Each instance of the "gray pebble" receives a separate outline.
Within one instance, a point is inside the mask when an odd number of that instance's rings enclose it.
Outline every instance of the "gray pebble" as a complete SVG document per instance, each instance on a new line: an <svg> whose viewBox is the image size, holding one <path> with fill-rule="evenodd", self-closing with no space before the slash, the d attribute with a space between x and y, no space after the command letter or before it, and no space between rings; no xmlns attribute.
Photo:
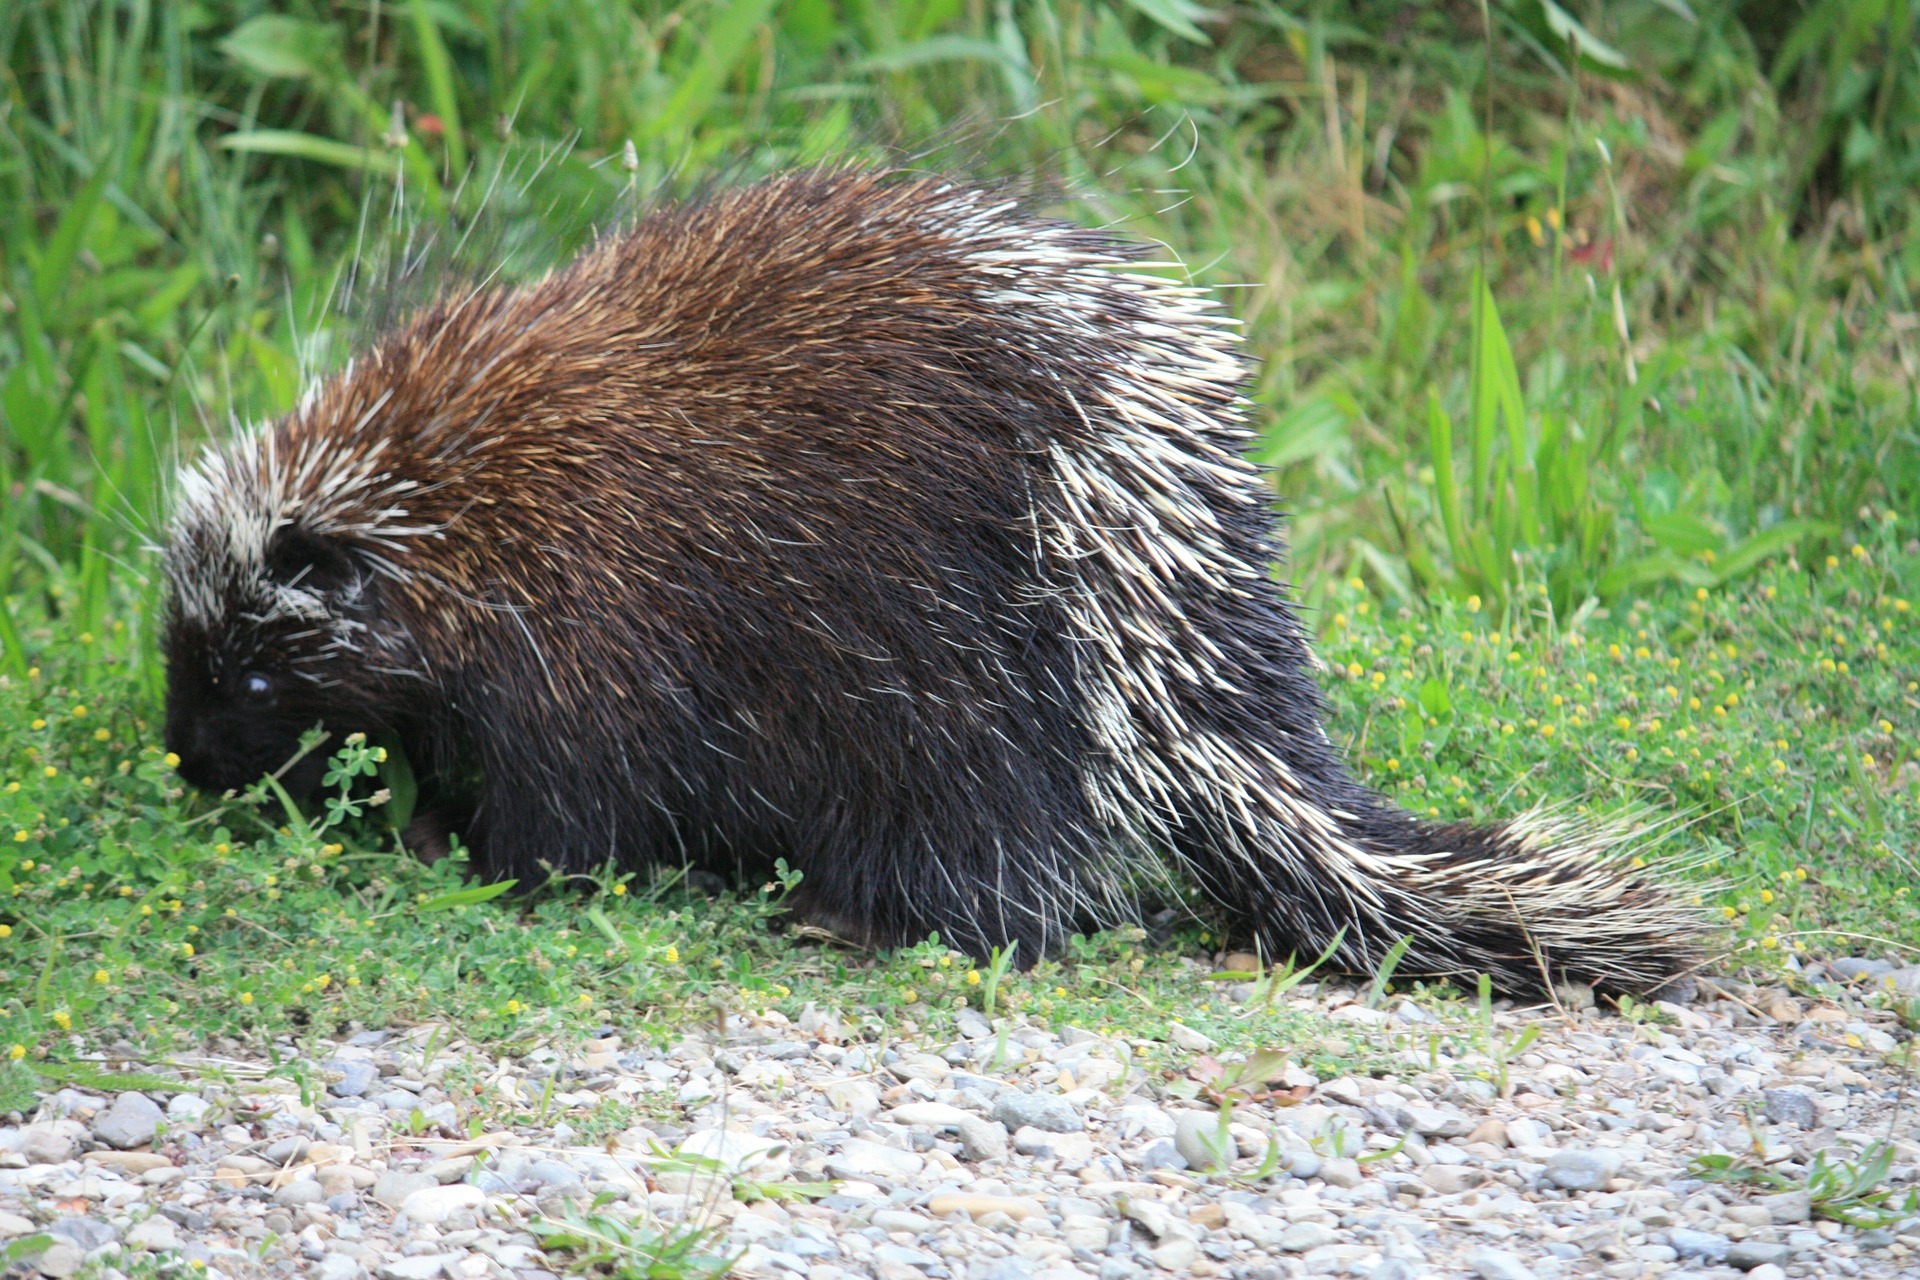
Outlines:
<svg viewBox="0 0 1920 1280"><path fill-rule="evenodd" d="M1791 1087L1765 1089L1763 1093L1765 1112L1768 1121L1777 1124L1789 1124L1804 1128L1812 1128L1817 1124L1818 1112L1814 1095L1806 1089Z"/></svg>
<svg viewBox="0 0 1920 1280"><path fill-rule="evenodd" d="M312 1274L316 1280L358 1280L366 1274L365 1270L357 1260L342 1253L328 1253L319 1261Z"/></svg>
<svg viewBox="0 0 1920 1280"><path fill-rule="evenodd" d="M69 1216L57 1219L46 1228L48 1233L72 1243L84 1253L100 1247L118 1239L118 1233L110 1223L87 1217Z"/></svg>
<svg viewBox="0 0 1920 1280"><path fill-rule="evenodd" d="M340 1075L340 1079L328 1085L328 1092L342 1098L363 1096L378 1077L378 1069L374 1062L368 1059L331 1059L321 1064L322 1070Z"/></svg>
<svg viewBox="0 0 1920 1280"><path fill-rule="evenodd" d="M325 1193L318 1182L311 1178L304 1178L290 1183L274 1192L275 1203L291 1207L318 1203L326 1199Z"/></svg>
<svg viewBox="0 0 1920 1280"><path fill-rule="evenodd" d="M1363 1180L1363 1174L1358 1163L1350 1159L1325 1159L1318 1171L1318 1176L1331 1187L1350 1189L1359 1187ZM1303 1177L1308 1175L1298 1174Z"/></svg>
<svg viewBox="0 0 1920 1280"><path fill-rule="evenodd" d="M1712 1265L1724 1261L1732 1241L1722 1234L1676 1227L1668 1231L1668 1243L1681 1258L1697 1258Z"/></svg>
<svg viewBox="0 0 1920 1280"><path fill-rule="evenodd" d="M1810 1190L1803 1188L1793 1191L1756 1197L1754 1202L1766 1210L1772 1223L1776 1225L1789 1225L1808 1221L1811 1216L1811 1205Z"/></svg>
<svg viewBox="0 0 1920 1280"><path fill-rule="evenodd" d="M1400 1119L1416 1132L1423 1136L1447 1138L1452 1137L1462 1137L1471 1132L1475 1126L1475 1119L1459 1112L1424 1106L1407 1106L1399 1109Z"/></svg>
<svg viewBox="0 0 1920 1280"><path fill-rule="evenodd" d="M970 1116L957 1122L955 1128L965 1159L978 1162L1004 1159L1008 1153L1009 1137L1007 1128L1001 1123Z"/></svg>
<svg viewBox="0 0 1920 1280"><path fill-rule="evenodd" d="M1003 1082L986 1077L957 1072L949 1077L948 1083L956 1090L962 1092L975 1092L986 1098L997 1097L1009 1088Z"/></svg>
<svg viewBox="0 0 1920 1280"><path fill-rule="evenodd" d="M197 1125L211 1108L211 1103L196 1094L181 1093L171 1097L166 1106L166 1112L170 1125L177 1129L183 1126Z"/></svg>
<svg viewBox="0 0 1920 1280"><path fill-rule="evenodd" d="M1785 1244L1750 1241L1741 1241L1731 1244L1725 1256L1725 1263L1741 1270L1748 1271L1763 1265L1784 1265L1792 1256L1793 1250Z"/></svg>
<svg viewBox="0 0 1920 1280"><path fill-rule="evenodd" d="M127 1092L117 1096L111 1106L94 1117L92 1128L95 1137L111 1146L125 1150L149 1145L153 1142L159 1125L166 1117L161 1108L143 1093Z"/></svg>
<svg viewBox="0 0 1920 1280"><path fill-rule="evenodd" d="M263 1158L275 1164L283 1165L304 1159L311 1145L305 1137L291 1136L279 1140L269 1145L261 1154Z"/></svg>
<svg viewBox="0 0 1920 1280"><path fill-rule="evenodd" d="M1470 1252L1465 1259L1467 1266L1482 1280L1535 1280L1535 1273L1510 1252L1489 1248L1481 1248Z"/></svg>
<svg viewBox="0 0 1920 1280"><path fill-rule="evenodd" d="M1333 1228L1319 1222L1299 1222L1288 1227L1281 1233L1278 1243L1281 1249L1291 1252L1302 1253L1327 1245L1333 1241L1336 1233Z"/></svg>
<svg viewBox="0 0 1920 1280"><path fill-rule="evenodd" d="M1010 1091L1002 1094L995 1102L989 1117L1011 1130L1026 1127L1061 1133L1084 1131L1086 1126L1083 1118L1070 1102L1058 1095L1040 1095Z"/></svg>
<svg viewBox="0 0 1920 1280"><path fill-rule="evenodd" d="M969 1040L980 1040L994 1035L993 1026L986 1017L978 1011L971 1008L963 1008L954 1013L954 1024L960 1035Z"/></svg>
<svg viewBox="0 0 1920 1280"><path fill-rule="evenodd" d="M1603 1190L1619 1170L1621 1161L1617 1152L1603 1148L1557 1150L1549 1159L1545 1169L1545 1179L1553 1185L1567 1190L1584 1191Z"/></svg>
<svg viewBox="0 0 1920 1280"><path fill-rule="evenodd" d="M27 1125L20 1132L18 1149L29 1164L58 1164L73 1158L77 1150L79 1140L85 1131L78 1124L71 1121L54 1121Z"/></svg>
<svg viewBox="0 0 1920 1280"><path fill-rule="evenodd" d="M1184 1273L1198 1257L1199 1249L1196 1241L1183 1235L1165 1240L1152 1250L1150 1255L1155 1265L1164 1270L1177 1274Z"/></svg>
<svg viewBox="0 0 1920 1280"><path fill-rule="evenodd" d="M1316 1153L1306 1151L1284 1152L1281 1158L1281 1166L1289 1173L1302 1180L1314 1178L1321 1175L1324 1163L1323 1158Z"/></svg>
<svg viewBox="0 0 1920 1280"><path fill-rule="evenodd" d="M1229 1167L1238 1155L1232 1136L1222 1133L1221 1117L1217 1112L1181 1111L1175 1118L1174 1146L1190 1167L1201 1171Z"/></svg>
<svg viewBox="0 0 1920 1280"><path fill-rule="evenodd" d="M375 1182L372 1193L375 1199L393 1209L398 1209L407 1196L416 1191L440 1185L432 1175L422 1172L389 1171L380 1175Z"/></svg>
<svg viewBox="0 0 1920 1280"><path fill-rule="evenodd" d="M158 1212L189 1232L200 1232L206 1230L210 1225L211 1220L208 1214L188 1206L175 1203L167 1203L159 1206Z"/></svg>
<svg viewBox="0 0 1920 1280"><path fill-rule="evenodd" d="M556 1160L539 1160L532 1163L527 1170L526 1177L540 1187L567 1187L583 1185L584 1179L580 1172L569 1165Z"/></svg>
<svg viewBox="0 0 1920 1280"><path fill-rule="evenodd" d="M122 1241L129 1249L149 1252L176 1251L182 1247L183 1242L176 1225L170 1219L156 1214L129 1228Z"/></svg>
<svg viewBox="0 0 1920 1280"><path fill-rule="evenodd" d="M1190 1165L1171 1139L1161 1139L1150 1144L1138 1155L1138 1167L1143 1170L1165 1169L1184 1170Z"/></svg>
<svg viewBox="0 0 1920 1280"><path fill-rule="evenodd" d="M448 1264L462 1261L464 1254L429 1254L397 1259L381 1264L377 1273L384 1280L435 1280L444 1275Z"/></svg>
<svg viewBox="0 0 1920 1280"><path fill-rule="evenodd" d="M58 1280L76 1273L84 1262L83 1252L70 1243L56 1242L31 1262L31 1266L42 1275Z"/></svg>

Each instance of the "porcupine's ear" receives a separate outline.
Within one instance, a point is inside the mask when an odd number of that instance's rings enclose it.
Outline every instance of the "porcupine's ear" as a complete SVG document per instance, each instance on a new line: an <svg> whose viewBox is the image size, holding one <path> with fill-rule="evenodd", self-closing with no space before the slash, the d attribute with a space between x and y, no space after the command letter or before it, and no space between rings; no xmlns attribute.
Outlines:
<svg viewBox="0 0 1920 1280"><path fill-rule="evenodd" d="M278 529L267 543L265 565L268 576L277 584L323 595L334 595L358 585L365 577L351 549L337 540L291 525Z"/></svg>

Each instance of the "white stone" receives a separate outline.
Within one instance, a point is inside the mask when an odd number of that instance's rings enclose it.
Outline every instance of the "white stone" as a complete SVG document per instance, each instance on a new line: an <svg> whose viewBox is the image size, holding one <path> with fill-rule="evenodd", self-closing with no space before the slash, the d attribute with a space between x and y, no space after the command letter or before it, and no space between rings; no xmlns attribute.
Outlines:
<svg viewBox="0 0 1920 1280"><path fill-rule="evenodd" d="M462 1182L419 1189L406 1196L399 1208L414 1223L443 1224L452 1215L462 1210L477 1211L483 1208L486 1202L486 1194L479 1188Z"/></svg>
<svg viewBox="0 0 1920 1280"><path fill-rule="evenodd" d="M784 1176L790 1167L789 1146L784 1140L723 1129L711 1129L690 1136L677 1147L677 1154L715 1162L721 1172L731 1176L744 1175L767 1181Z"/></svg>

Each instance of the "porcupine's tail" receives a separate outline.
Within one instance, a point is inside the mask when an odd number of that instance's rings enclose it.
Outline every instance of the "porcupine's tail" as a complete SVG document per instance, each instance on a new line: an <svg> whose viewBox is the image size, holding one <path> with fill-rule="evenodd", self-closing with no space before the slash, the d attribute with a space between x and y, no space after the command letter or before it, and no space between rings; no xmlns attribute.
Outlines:
<svg viewBox="0 0 1920 1280"><path fill-rule="evenodd" d="M1125 849L1167 850L1268 956L1315 955L1340 940L1332 958L1344 970L1373 971L1401 937L1412 939L1398 970L1407 975L1491 975L1507 991L1571 981L1640 993L1671 979L1695 957L1700 920L1647 878L1608 855L1609 834L1536 815L1489 827L1426 823L1355 782L1326 734L1305 633L1282 585L1269 575L1282 550L1269 492L1245 456L1244 367L1217 307L1197 290L1137 270L1124 243L1064 230L1032 256L1048 306L1028 312L1027 331L1064 368L1079 427L1051 444L1052 508L1041 524L1082 653L1077 678L1091 735L1101 749L1087 786L1097 812Z"/></svg>

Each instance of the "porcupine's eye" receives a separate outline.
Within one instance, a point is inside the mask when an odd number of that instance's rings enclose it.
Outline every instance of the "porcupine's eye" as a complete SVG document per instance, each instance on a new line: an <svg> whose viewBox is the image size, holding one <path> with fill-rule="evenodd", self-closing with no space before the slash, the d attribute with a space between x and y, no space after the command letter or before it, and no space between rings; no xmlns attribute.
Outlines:
<svg viewBox="0 0 1920 1280"><path fill-rule="evenodd" d="M268 702L273 695L273 684L270 678L258 672L251 672L243 676L240 685L242 697L248 702L256 705Z"/></svg>

